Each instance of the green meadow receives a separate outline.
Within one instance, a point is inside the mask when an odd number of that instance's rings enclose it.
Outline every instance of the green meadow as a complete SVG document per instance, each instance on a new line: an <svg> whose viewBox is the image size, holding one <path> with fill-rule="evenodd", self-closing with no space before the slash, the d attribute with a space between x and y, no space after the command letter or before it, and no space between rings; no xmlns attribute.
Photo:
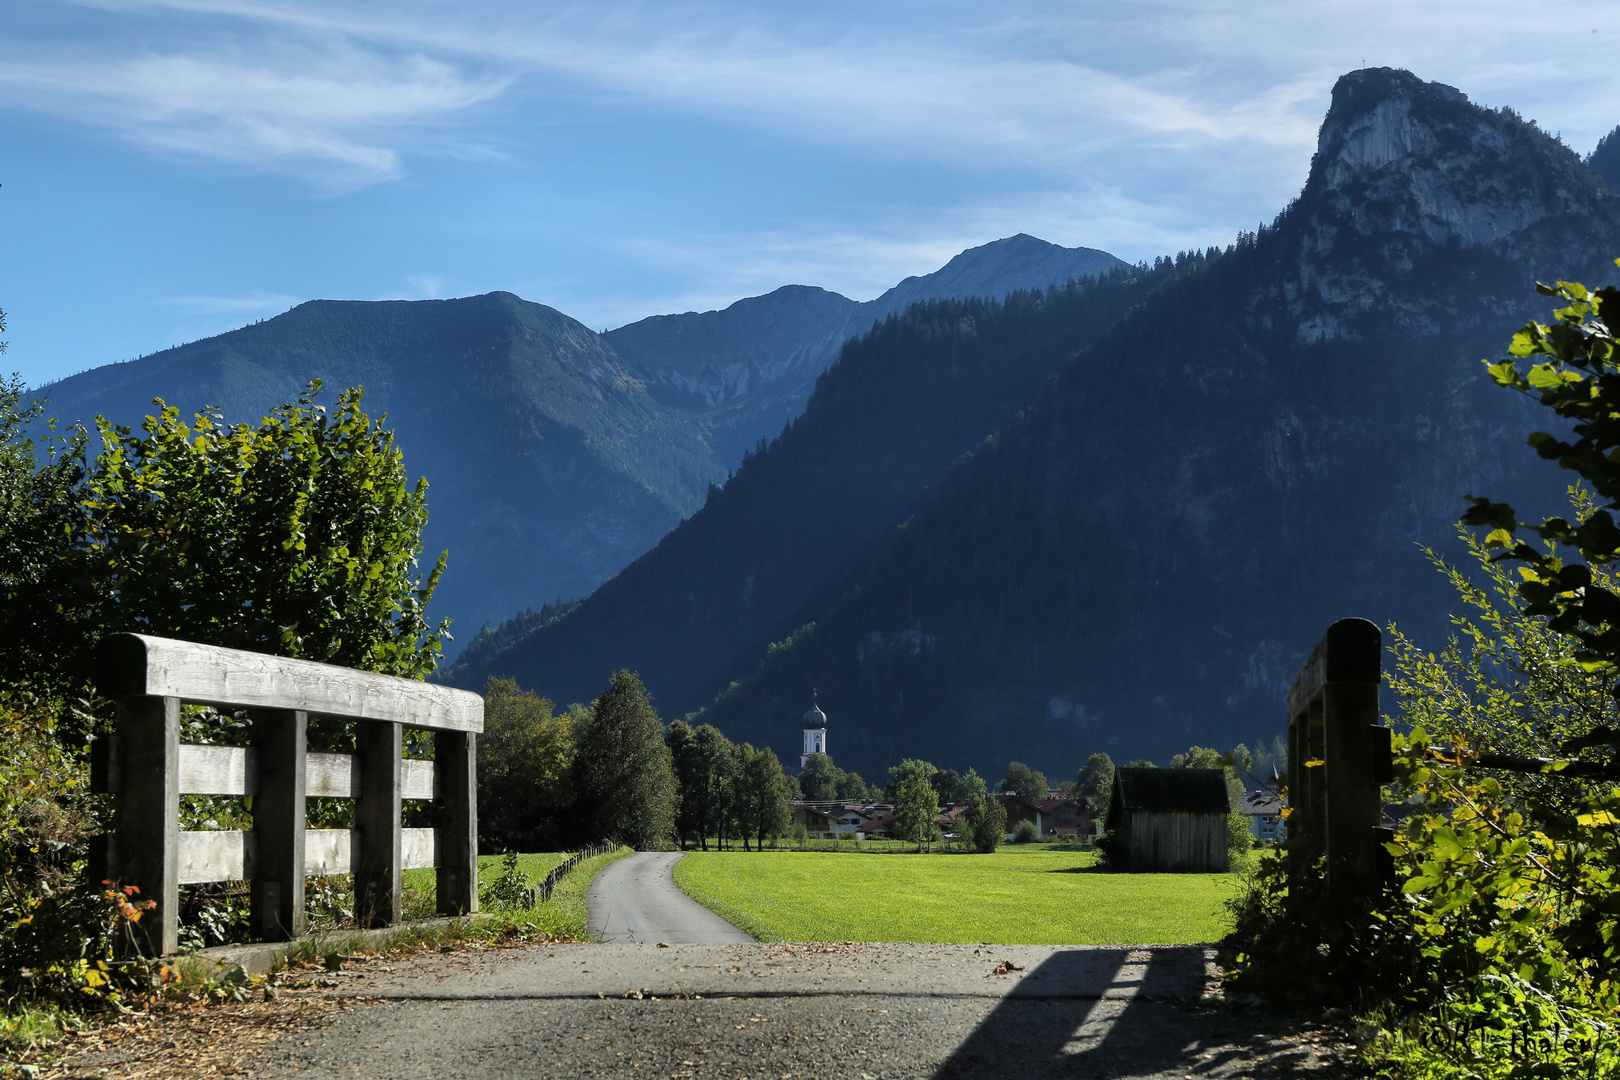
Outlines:
<svg viewBox="0 0 1620 1080"><path fill-rule="evenodd" d="M675 866L675 881L691 896L764 941L865 941L1060 944L1157 944L1215 942L1231 929L1226 903L1238 892L1236 874L1122 874L1097 869L1093 851L1031 845L1004 848L993 854L886 855L780 851L691 853Z"/></svg>

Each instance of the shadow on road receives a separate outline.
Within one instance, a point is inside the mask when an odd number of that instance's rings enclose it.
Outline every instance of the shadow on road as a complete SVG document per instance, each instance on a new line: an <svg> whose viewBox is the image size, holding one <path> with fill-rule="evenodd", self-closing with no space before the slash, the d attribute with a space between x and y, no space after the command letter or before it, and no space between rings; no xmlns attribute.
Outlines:
<svg viewBox="0 0 1620 1080"><path fill-rule="evenodd" d="M1211 1009L1195 1009L1187 999L1199 989L1189 985L1186 961L1176 962L1168 950L1075 950L1056 953L1026 976L935 1073L935 1080L976 1080L1013 1075L1049 1077L1137 1077L1207 1075L1251 1075L1245 1065L1263 1057L1266 1075L1287 1074L1293 1061L1306 1055L1277 1047L1269 1037Z"/></svg>

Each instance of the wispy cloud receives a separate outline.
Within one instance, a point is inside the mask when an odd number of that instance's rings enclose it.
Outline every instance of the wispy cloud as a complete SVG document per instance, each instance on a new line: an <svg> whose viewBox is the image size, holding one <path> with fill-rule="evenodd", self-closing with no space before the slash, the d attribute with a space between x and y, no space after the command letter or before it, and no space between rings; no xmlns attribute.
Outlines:
<svg viewBox="0 0 1620 1080"><path fill-rule="evenodd" d="M422 55L389 56L348 43L268 42L251 49L211 40L206 47L122 50L117 43L102 41L86 49L37 49L31 58L8 57L0 67L0 102L75 123L98 127L156 151L257 171L294 173L335 189L348 189L402 176L401 145L420 142L432 127L498 96L509 82L504 76L472 73L450 62Z"/></svg>
<svg viewBox="0 0 1620 1080"><path fill-rule="evenodd" d="M1504 0L1416 5L1386 0L1250 6L1170 0L1127 7L941 4L886 12L840 3L809 13L750 4L616 2L570 5L290 0L272 5L234 0L151 0L145 3L84 5L112 26L149 21L164 28L166 47L145 53L141 34L101 42L94 61L65 49L54 59L8 63L0 81L14 103L97 122L152 146L251 167L329 173L332 184L349 185L399 177L426 130L466 117L476 108L568 114L583 109L661 109L768 129L777 136L849 145L962 167L988 163L1075 171L1153 151L1230 153L1241 146L1280 161L1310 146L1332 78L1362 61L1429 67L1426 78L1467 71L1492 88L1537 84L1566 63L1572 47L1562 23Z"/></svg>

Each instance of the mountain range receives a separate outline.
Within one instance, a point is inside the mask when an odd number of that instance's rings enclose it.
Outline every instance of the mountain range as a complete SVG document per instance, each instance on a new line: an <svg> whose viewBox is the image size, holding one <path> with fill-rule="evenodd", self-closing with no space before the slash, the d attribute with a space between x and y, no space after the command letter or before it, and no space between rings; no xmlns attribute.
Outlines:
<svg viewBox="0 0 1620 1080"><path fill-rule="evenodd" d="M504 674L562 702L589 697L619 665L640 669L665 715L685 713L792 759L813 690L828 717L831 755L870 776L908 756L991 773L1013 757L1066 776L1092 752L1163 759L1193 743L1222 746L1281 730L1281 694L1329 622L1351 614L1398 625L1439 649L1455 600L1418 545L1453 555L1465 492L1508 500L1527 516L1556 509L1564 478L1523 445L1543 417L1484 376L1480 358L1500 355L1519 324L1549 314L1535 280L1614 281L1620 224L1612 135L1587 162L1514 111L1478 108L1461 91L1392 69L1362 69L1338 80L1303 191L1273 222L1222 250L1186 253L1076 286L994 300L937 300L905 310L844 348L791 428L754 454L683 524L577 607L469 654L448 676L466 685Z"/></svg>
<svg viewBox="0 0 1620 1080"><path fill-rule="evenodd" d="M654 317L601 335L555 310L504 292L440 301L311 301L264 322L122 363L99 367L33 391L50 400L49 415L70 423L100 416L137 428L157 397L187 413L216 406L228 421L255 420L318 377L330 388L363 385L368 412L387 415L412 474L428 478L430 518L423 542L429 559L445 548L452 554L430 614L455 620L454 634L464 643L485 622L505 619L521 608L588 594L701 506L710 487L739 465L745 450L798 416L816 379L848 339L915 298L974 294L998 298L1020 288L1049 286L1124 265L1103 251L1062 248L1022 234L963 252L934 274L909 278L867 304L816 288L792 285L719 311Z"/></svg>

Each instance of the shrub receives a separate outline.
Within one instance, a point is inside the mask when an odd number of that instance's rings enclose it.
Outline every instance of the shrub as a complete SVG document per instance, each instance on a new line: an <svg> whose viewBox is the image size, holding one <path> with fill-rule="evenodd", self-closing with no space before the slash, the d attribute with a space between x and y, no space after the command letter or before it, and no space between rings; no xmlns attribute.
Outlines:
<svg viewBox="0 0 1620 1080"><path fill-rule="evenodd" d="M997 800L990 797L983 797L974 801L962 819L962 834L975 850L981 853L993 853L1004 839L1006 826L1005 807Z"/></svg>
<svg viewBox="0 0 1620 1080"><path fill-rule="evenodd" d="M1230 813L1227 820L1227 840L1229 860L1234 866L1248 862L1255 844L1249 816L1241 813Z"/></svg>
<svg viewBox="0 0 1620 1080"><path fill-rule="evenodd" d="M1033 842L1039 839L1038 830L1034 822L1028 819L1019 821L1014 830L1013 842L1019 844L1025 844Z"/></svg>

